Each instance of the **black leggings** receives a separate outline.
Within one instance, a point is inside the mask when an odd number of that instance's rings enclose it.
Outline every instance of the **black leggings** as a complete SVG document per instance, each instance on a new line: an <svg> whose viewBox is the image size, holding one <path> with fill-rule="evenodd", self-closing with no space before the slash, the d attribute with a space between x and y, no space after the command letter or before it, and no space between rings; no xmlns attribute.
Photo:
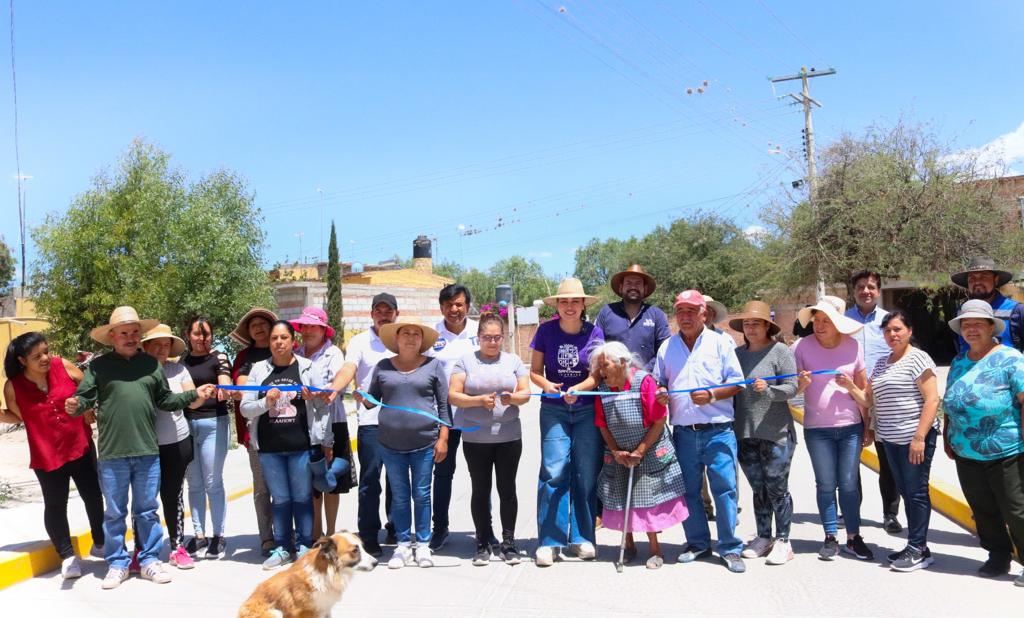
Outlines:
<svg viewBox="0 0 1024 618"><path fill-rule="evenodd" d="M184 539L184 515L183 488L186 471L194 456L193 445L193 438L189 436L180 442L159 446L160 467L161 477L160 494L170 545L172 551L182 544Z"/></svg>
<svg viewBox="0 0 1024 618"><path fill-rule="evenodd" d="M516 475L522 451L522 439L507 442L497 443L475 443L463 441L463 451L471 478L472 491L471 498L471 511L478 543L486 543L493 535L490 508L490 503L493 469L500 501L500 514L503 536L513 536L518 510L518 502L516 492Z"/></svg>
<svg viewBox="0 0 1024 618"><path fill-rule="evenodd" d="M82 457L67 463L53 471L34 470L41 488L44 505L44 525L48 535L56 550L62 559L68 558L74 555L67 513L70 480L74 480L77 490L85 505L94 544L102 547L104 543L103 520L104 509L101 489L99 484L95 449L91 447Z"/></svg>

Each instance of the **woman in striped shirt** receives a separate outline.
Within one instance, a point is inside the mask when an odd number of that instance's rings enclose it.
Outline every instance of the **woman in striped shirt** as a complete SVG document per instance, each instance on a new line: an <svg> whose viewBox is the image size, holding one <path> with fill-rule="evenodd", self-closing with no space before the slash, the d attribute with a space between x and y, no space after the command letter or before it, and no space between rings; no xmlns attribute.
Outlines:
<svg viewBox="0 0 1024 618"><path fill-rule="evenodd" d="M928 488L929 475L938 433L937 411L939 400L936 383L935 364L928 354L911 344L913 332L909 317L900 309L888 314L881 324L884 337L891 350L890 354L879 359L871 372L867 388L862 390L846 379L837 380L860 404L873 409L875 417L877 448L884 448L897 485L906 505L908 521L908 545L901 551L889 555L892 570L911 571L928 567L933 560L927 546L927 536L931 507Z"/></svg>

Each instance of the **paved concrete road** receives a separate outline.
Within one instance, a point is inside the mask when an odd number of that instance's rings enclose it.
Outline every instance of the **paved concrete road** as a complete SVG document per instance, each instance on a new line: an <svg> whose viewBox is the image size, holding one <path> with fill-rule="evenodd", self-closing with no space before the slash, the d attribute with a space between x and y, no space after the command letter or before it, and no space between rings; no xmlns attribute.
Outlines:
<svg viewBox="0 0 1024 618"><path fill-rule="evenodd" d="M973 574L985 555L973 537L939 514L933 517L930 544L937 561L931 569L907 574L891 572L879 559L905 544L905 535L890 537L879 528L880 508L875 475L864 467L866 537L878 560L864 563L846 556L828 563L815 558L822 536L815 505L813 476L806 450L801 446L794 461L791 482L796 514L792 536L797 558L785 566L768 567L760 560L747 560L747 574L730 574L717 560L687 565L674 564L684 538L680 527L662 534L668 562L660 571L647 571L642 565L647 547L640 543L641 560L618 575L613 566L619 538L613 531L599 531L599 560L585 564L572 557L543 570L528 562L512 568L496 561L485 567L473 567L469 560L474 548L468 504L469 482L461 453L452 506L453 539L438 557L438 566L432 569L407 568L394 572L382 567L371 573L359 573L333 615L398 616L564 616L630 614L642 615L883 616L1019 615L1024 604L1024 589L1012 585L1012 577L984 581ZM64 586L57 574L33 579L0 592L4 615L116 616L133 617L230 616L258 582L267 576L259 567L251 499L245 497L229 504L229 560L199 563L194 571L174 571L174 582L161 586L133 578L113 592L98 588L106 565L92 561L84 578ZM536 535L535 500L539 452L535 402L525 410L526 446L519 476L520 536L532 555ZM754 534L749 489L741 487L740 533L746 539ZM355 496L343 497L341 525L354 529Z"/></svg>

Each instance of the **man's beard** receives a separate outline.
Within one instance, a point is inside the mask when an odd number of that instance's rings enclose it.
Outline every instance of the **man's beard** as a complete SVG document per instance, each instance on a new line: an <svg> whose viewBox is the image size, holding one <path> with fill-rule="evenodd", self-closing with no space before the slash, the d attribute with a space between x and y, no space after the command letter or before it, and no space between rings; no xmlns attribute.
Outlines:
<svg viewBox="0 0 1024 618"><path fill-rule="evenodd" d="M992 296L994 291L983 292L977 291L979 292L971 291L969 293L969 299L973 300L977 299L986 300Z"/></svg>

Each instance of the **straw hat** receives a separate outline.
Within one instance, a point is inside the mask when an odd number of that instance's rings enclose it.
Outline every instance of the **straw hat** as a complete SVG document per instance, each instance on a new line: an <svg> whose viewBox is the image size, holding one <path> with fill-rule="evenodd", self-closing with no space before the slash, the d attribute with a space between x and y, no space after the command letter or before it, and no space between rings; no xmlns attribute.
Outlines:
<svg viewBox="0 0 1024 618"><path fill-rule="evenodd" d="M771 318L771 310L769 305L761 301L753 300L745 304L740 314L733 316L729 321L729 327L734 330L739 332L743 332L743 321L747 319L759 319L769 323L768 336L771 337L779 333L781 329Z"/></svg>
<svg viewBox="0 0 1024 618"><path fill-rule="evenodd" d="M163 338L168 338L172 339L172 345L168 357L177 357L182 355L185 350L185 342L180 338L174 335L168 325L160 323L145 333L140 342L144 343L148 341Z"/></svg>
<svg viewBox="0 0 1024 618"><path fill-rule="evenodd" d="M1009 282L1012 278L1012 274L1007 271L997 269L995 262L992 258L981 256L972 257L966 270L951 275L952 282L958 286L964 288L968 287L967 280L968 274L972 272L991 272L995 274L997 278L996 287L1000 287Z"/></svg>
<svg viewBox="0 0 1024 618"><path fill-rule="evenodd" d="M994 324L995 328L993 334L995 337L1001 336L1005 328L1005 322L995 316L992 308L988 302L980 299L967 300L961 307L957 316L948 321L949 328L959 335L961 332L961 320L971 318L988 319Z"/></svg>
<svg viewBox="0 0 1024 618"><path fill-rule="evenodd" d="M107 324L95 328L90 331L90 337L95 341L104 345L112 346L112 342L110 338L110 332L114 327L125 324L138 324L141 332L146 332L152 329L159 324L159 320L153 319L141 320L133 307L127 306L121 306L114 309Z"/></svg>
<svg viewBox="0 0 1024 618"><path fill-rule="evenodd" d="M835 296L822 296L815 305L801 309L798 313L798 319L801 325L805 327L811 322L813 314L818 311L825 313L841 334L850 335L862 329L864 325L844 315L845 309L845 301Z"/></svg>
<svg viewBox="0 0 1024 618"><path fill-rule="evenodd" d="M235 329L229 333L229 336L245 345L250 345L252 342L248 332L248 324L250 319L254 317L262 317L272 324L278 320L278 316L273 312L267 309L260 307L255 307L244 314Z"/></svg>
<svg viewBox="0 0 1024 618"><path fill-rule="evenodd" d="M713 322L717 324L726 321L728 318L728 308L722 303L714 300L711 296L703 295L703 297L706 303L706 307L708 311L714 314Z"/></svg>
<svg viewBox="0 0 1024 618"><path fill-rule="evenodd" d="M640 264L633 264L626 269L613 275L610 281L610 288L617 296L622 297L621 288L624 278L629 275L638 276L644 280L645 290L644 298L648 297L656 290L656 280L649 274L645 270Z"/></svg>
<svg viewBox="0 0 1024 618"><path fill-rule="evenodd" d="M381 341L388 350L397 354L398 350L396 338L400 328L408 326L415 326L421 330L423 337L423 341L420 350L421 354L432 347L439 337L439 333L432 328L418 322L411 321L407 321L403 318L399 318L399 321L384 325L380 328L378 334Z"/></svg>
<svg viewBox="0 0 1024 618"><path fill-rule="evenodd" d="M598 297L586 294L584 290L582 282L578 279L573 277L569 277L562 280L557 289L556 294L544 298L543 301L546 305L553 307L557 307L557 300L561 298L582 298L585 306L590 306L599 300Z"/></svg>

